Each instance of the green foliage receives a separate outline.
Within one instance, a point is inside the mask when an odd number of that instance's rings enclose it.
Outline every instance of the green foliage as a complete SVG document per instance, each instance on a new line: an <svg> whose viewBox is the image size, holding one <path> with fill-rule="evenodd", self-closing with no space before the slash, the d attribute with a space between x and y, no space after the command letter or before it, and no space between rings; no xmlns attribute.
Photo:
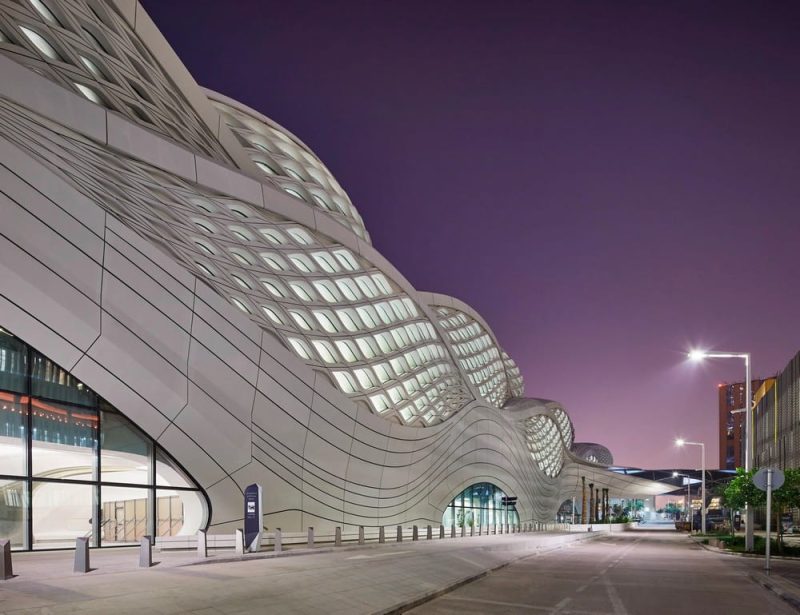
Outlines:
<svg viewBox="0 0 800 615"><path fill-rule="evenodd" d="M782 536L783 532L781 520L782 514L785 509L800 507L800 469L784 469L785 482L779 489L773 490L772 499L772 506L775 517L774 527L778 534L777 552L784 552L784 548ZM766 492L760 490L754 485L752 480L755 470L746 473L742 468L737 468L736 477L732 479L725 489L724 498L726 505L733 509L743 509L746 503L756 507L766 505Z"/></svg>
<svg viewBox="0 0 800 615"><path fill-rule="evenodd" d="M761 506L765 504L766 500L765 492L758 489L753 483L752 478L755 472L754 469L748 472L741 468L737 468L736 475L727 485L724 491L724 499L727 506L733 509L743 509L748 502L752 506Z"/></svg>

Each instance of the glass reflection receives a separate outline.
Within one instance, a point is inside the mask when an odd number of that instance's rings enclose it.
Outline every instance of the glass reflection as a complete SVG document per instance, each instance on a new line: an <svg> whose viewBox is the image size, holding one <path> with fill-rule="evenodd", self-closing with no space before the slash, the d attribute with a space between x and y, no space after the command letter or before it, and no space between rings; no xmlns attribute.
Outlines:
<svg viewBox="0 0 800 615"><path fill-rule="evenodd" d="M104 402L101 418L101 480L110 482L151 484L151 463L152 447L149 439L126 419L112 408Z"/></svg>
<svg viewBox="0 0 800 615"><path fill-rule="evenodd" d="M469 487L455 497L444 511L442 523L445 526L468 527L491 527L504 524L519 525L519 517L515 505L506 506L502 503L506 493L491 483L478 483Z"/></svg>
<svg viewBox="0 0 800 615"><path fill-rule="evenodd" d="M57 478L79 480L95 480L96 458L98 447L98 410L46 401L33 398L31 402L32 414L32 453L33 475L38 477Z"/></svg>
<svg viewBox="0 0 800 615"><path fill-rule="evenodd" d="M0 537L11 541L12 548L25 548L25 530L27 523L27 506L26 483L21 480L0 480Z"/></svg>
<svg viewBox="0 0 800 615"><path fill-rule="evenodd" d="M96 546L95 517L96 486L83 484L73 484L65 482L44 482L34 481L32 497L33 549L52 548L74 548L76 537L87 537L92 539L92 546Z"/></svg>
<svg viewBox="0 0 800 615"><path fill-rule="evenodd" d="M92 546L131 544L146 535L169 536L194 533L205 526L208 515L206 497L174 460L128 419L73 376L8 332L0 328L0 476L0 538L9 538L14 549L74 548L75 537L88 537ZM26 467L29 453L32 467Z"/></svg>

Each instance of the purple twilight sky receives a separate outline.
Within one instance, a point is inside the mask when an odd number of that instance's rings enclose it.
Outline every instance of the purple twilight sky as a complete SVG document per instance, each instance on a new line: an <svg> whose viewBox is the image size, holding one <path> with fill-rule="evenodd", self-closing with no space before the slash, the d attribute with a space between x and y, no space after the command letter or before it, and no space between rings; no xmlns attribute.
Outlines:
<svg viewBox="0 0 800 615"><path fill-rule="evenodd" d="M690 346L752 352L755 375L775 374L800 348L800 282L798 278L800 213L800 4L764 2L318 2L147 0L143 4L199 83L246 103L287 127L312 147L340 181L363 216L375 244L418 288L454 295L479 310L524 373L527 395L563 401L574 423L578 440L607 444L619 464L649 467L699 466L698 450L677 450L672 441L679 435L707 442L709 468L717 466L717 382L743 380L743 362L726 360L706 365L687 365L683 354Z"/></svg>

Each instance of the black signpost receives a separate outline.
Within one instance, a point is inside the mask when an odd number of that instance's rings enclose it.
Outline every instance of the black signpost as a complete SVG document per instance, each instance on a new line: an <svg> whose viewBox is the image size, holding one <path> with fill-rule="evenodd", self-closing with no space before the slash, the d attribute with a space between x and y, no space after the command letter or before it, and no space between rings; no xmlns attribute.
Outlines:
<svg viewBox="0 0 800 615"><path fill-rule="evenodd" d="M244 526L245 550L249 552L256 552L260 550L263 514L262 509L262 489L260 485L256 484L251 484L246 488L244 496Z"/></svg>

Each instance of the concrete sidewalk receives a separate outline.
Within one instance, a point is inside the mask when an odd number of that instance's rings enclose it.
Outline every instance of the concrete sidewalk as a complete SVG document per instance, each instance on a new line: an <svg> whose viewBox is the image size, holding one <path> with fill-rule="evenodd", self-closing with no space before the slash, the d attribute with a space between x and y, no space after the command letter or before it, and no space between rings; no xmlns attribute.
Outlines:
<svg viewBox="0 0 800 615"><path fill-rule="evenodd" d="M118 549L92 552L93 573L72 574L72 552L14 554L16 578L0 583L0 613L44 613L139 614L143 612L211 614L280 613L392 613L526 556L547 552L591 538L594 534L534 533L395 543L381 545L295 550L278 557L255 554L230 561L230 552L214 556L202 566L193 552L153 554L157 565L149 569L136 569L137 551Z"/></svg>

